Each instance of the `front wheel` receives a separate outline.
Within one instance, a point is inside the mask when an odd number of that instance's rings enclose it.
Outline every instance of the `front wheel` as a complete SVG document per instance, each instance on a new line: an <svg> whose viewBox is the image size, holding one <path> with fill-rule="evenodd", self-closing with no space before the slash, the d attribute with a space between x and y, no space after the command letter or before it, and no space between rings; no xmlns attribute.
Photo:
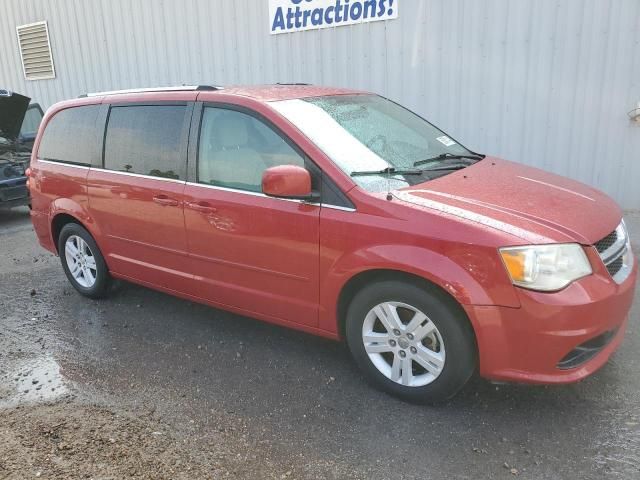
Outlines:
<svg viewBox="0 0 640 480"><path fill-rule="evenodd" d="M470 378L476 368L476 350L473 332L465 314L454 301L435 288L424 288L408 282L390 280L375 283L363 288L354 298L348 308L346 330L347 342L356 361L369 380L383 390L409 401L419 403L433 403L443 401L455 395Z"/></svg>

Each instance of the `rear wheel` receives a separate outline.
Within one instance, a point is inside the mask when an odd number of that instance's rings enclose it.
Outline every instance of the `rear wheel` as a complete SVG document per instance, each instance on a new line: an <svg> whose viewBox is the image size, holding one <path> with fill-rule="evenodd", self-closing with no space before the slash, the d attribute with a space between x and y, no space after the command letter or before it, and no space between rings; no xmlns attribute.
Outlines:
<svg viewBox="0 0 640 480"><path fill-rule="evenodd" d="M58 241L58 249L62 265L69 281L79 293L91 298L100 298L106 294L109 284L110 278L105 261L98 247L93 238L86 229L76 223L69 223L62 228Z"/></svg>
<svg viewBox="0 0 640 480"><path fill-rule="evenodd" d="M439 402L454 396L464 385L473 373L476 365L476 351L473 333L463 311L451 299L435 288L422 288L408 282L391 280L376 283L364 288L354 298L349 307L346 328L347 340L351 351L356 361L370 381L383 390L409 401L421 403Z"/></svg>

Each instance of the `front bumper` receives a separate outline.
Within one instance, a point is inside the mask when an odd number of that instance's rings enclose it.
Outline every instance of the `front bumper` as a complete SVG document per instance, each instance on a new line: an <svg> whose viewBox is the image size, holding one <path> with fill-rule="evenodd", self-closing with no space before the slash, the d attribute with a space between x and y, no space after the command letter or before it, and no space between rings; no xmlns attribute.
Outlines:
<svg viewBox="0 0 640 480"><path fill-rule="evenodd" d="M622 341L626 327L628 314L632 304L638 272L637 259L634 263L630 276L621 284L616 284L604 269L580 280L561 291L553 293L542 293L516 288L522 307L516 308L493 306L464 306L475 330L478 344L480 375L490 380L529 383L569 383L583 379L603 366Z"/></svg>
<svg viewBox="0 0 640 480"><path fill-rule="evenodd" d="M26 177L21 177L3 180L0 180L0 209L21 206L29 204L29 193L26 184Z"/></svg>

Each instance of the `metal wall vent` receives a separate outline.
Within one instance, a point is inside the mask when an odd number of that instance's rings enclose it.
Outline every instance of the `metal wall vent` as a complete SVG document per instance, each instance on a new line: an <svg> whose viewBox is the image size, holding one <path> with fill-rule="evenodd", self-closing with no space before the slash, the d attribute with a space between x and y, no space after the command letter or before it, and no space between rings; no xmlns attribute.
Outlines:
<svg viewBox="0 0 640 480"><path fill-rule="evenodd" d="M19 46L25 79L30 80L48 79L55 78L55 72L51 50L47 21L43 21L16 27Z"/></svg>

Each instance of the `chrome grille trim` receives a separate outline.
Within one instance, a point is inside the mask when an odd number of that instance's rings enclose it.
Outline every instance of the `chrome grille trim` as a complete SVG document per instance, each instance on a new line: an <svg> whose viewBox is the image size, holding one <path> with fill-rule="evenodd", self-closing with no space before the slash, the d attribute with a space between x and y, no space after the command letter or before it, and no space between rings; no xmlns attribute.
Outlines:
<svg viewBox="0 0 640 480"><path fill-rule="evenodd" d="M608 235L594 245L599 253L603 252L615 243L618 238L617 229Z"/></svg>
<svg viewBox="0 0 640 480"><path fill-rule="evenodd" d="M624 249L625 249L628 237L624 223L620 223L619 225L613 233L615 233L615 240L612 244L602 251L598 247L599 243L601 246L603 242L610 238L612 234L609 235L595 245L606 266L607 265L616 259L622 254Z"/></svg>
<svg viewBox="0 0 640 480"><path fill-rule="evenodd" d="M615 231L605 237L594 245L600 256L605 266L615 282L619 284L623 283L628 277L632 269L633 263L633 257L631 249L629 236L623 220L618 226Z"/></svg>

